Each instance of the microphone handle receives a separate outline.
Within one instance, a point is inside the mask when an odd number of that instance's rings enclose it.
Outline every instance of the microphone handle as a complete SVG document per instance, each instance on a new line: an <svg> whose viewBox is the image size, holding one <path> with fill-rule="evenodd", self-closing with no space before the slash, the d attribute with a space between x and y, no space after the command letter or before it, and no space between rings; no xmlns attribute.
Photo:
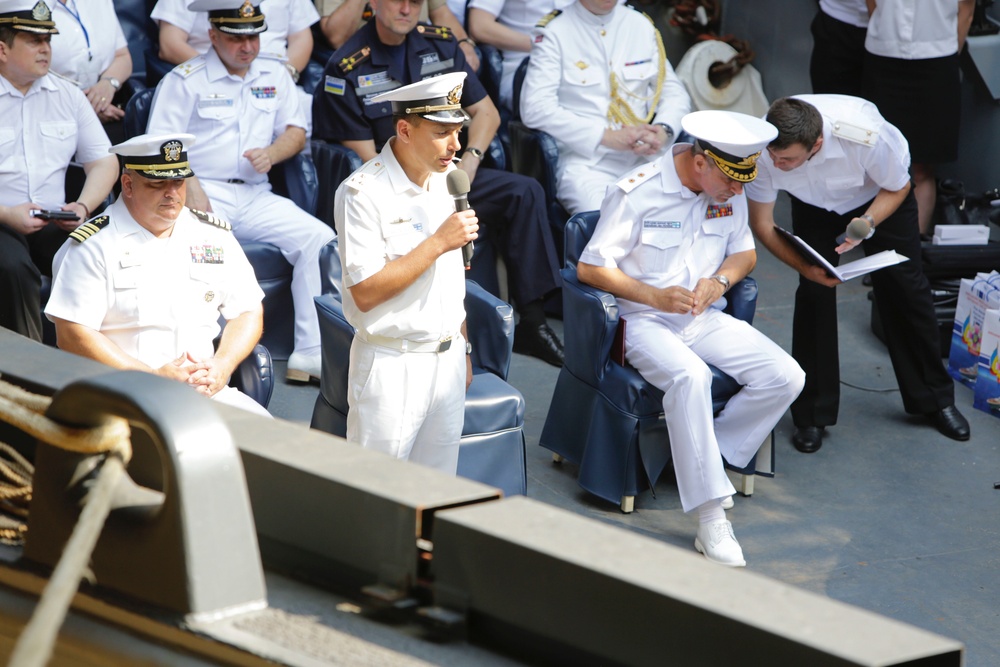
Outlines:
<svg viewBox="0 0 1000 667"><path fill-rule="evenodd" d="M464 266L466 270L471 270L471 261L474 251L474 246L472 241L470 241L462 247L462 253ZM470 207L467 196L467 193L462 193L462 195L455 197L455 207L457 212L468 210Z"/></svg>
<svg viewBox="0 0 1000 667"><path fill-rule="evenodd" d="M836 243L838 246L846 242L848 235L846 231L840 235L836 238Z"/></svg>
<svg viewBox="0 0 1000 667"><path fill-rule="evenodd" d="M462 247L462 254L463 258L464 266L466 270L471 270L471 260L473 256L474 250L473 242L470 241Z"/></svg>

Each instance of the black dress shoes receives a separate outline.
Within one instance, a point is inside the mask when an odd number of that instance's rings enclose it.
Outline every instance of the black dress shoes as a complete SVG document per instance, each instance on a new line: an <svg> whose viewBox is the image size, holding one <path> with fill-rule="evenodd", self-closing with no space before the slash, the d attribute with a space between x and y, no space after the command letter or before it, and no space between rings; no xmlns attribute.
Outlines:
<svg viewBox="0 0 1000 667"><path fill-rule="evenodd" d="M822 444L823 428L814 426L798 427L792 437L792 443L798 451L805 453L813 453L820 449Z"/></svg>
<svg viewBox="0 0 1000 667"><path fill-rule="evenodd" d="M518 324L515 329L513 352L530 355L540 359L556 367L563 367L564 357L563 343L546 322L534 327Z"/></svg>
<svg viewBox="0 0 1000 667"><path fill-rule="evenodd" d="M971 434L969 423L966 419L957 409L953 404L940 410L927 415L939 432L952 439L960 441L965 441L969 439Z"/></svg>

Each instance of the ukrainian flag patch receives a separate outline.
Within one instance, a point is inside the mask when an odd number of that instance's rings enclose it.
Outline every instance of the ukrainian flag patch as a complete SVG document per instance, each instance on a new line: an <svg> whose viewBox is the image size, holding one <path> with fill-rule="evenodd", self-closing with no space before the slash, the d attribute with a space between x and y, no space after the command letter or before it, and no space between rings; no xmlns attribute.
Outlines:
<svg viewBox="0 0 1000 667"><path fill-rule="evenodd" d="M325 78L324 90L328 93L336 95L344 95L346 87L346 81L347 80L327 75Z"/></svg>

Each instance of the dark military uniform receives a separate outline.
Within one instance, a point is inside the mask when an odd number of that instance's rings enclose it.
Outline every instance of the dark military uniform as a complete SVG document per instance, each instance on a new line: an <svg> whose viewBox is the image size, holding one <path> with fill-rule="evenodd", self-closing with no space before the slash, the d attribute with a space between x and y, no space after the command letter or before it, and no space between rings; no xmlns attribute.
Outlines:
<svg viewBox="0 0 1000 667"><path fill-rule="evenodd" d="M332 142L373 140L378 151L395 132L390 102L374 103L372 99L376 94L447 72L464 71L468 74L462 93L462 107L472 106L488 95L466 60L457 43L446 28L420 25L408 35L403 45L395 49L382 44L378 38L374 21L370 21L338 50L329 61L313 100L313 137ZM544 194L540 185L533 179L501 170L479 168L469 194L469 202L476 212L485 233L496 239L505 259L511 280L511 293L516 304L523 305L542 298L560 285L558 260L552 235L546 216Z"/></svg>

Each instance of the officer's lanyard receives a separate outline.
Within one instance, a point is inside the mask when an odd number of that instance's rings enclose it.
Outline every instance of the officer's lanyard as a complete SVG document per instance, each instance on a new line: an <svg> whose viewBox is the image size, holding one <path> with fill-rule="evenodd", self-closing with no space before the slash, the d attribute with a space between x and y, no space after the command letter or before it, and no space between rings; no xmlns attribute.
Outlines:
<svg viewBox="0 0 1000 667"><path fill-rule="evenodd" d="M92 53L90 47L90 43L89 34L81 19L79 12L75 8L75 0L60 0L60 3L65 9L78 23L81 29L87 45L88 57L88 61L92 60ZM69 7L72 1L74 8Z"/></svg>

